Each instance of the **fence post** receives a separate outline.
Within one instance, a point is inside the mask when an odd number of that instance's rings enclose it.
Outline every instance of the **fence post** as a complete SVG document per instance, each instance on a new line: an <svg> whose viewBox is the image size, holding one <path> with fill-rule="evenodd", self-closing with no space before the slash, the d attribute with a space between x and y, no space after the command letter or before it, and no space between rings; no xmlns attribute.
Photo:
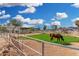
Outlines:
<svg viewBox="0 0 79 59"><path fill-rule="evenodd" d="M44 56L44 42L42 42L42 56Z"/></svg>

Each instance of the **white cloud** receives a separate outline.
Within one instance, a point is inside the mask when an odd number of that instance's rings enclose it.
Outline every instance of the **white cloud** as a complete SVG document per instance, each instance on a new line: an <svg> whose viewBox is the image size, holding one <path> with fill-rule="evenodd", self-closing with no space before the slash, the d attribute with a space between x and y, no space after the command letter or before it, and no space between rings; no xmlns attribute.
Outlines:
<svg viewBox="0 0 79 59"><path fill-rule="evenodd" d="M30 18L26 18L26 20L23 16L19 15L15 15L17 16L13 17L13 19L17 19L15 20L20 21L24 23L28 23L32 21L31 20Z"/></svg>
<svg viewBox="0 0 79 59"><path fill-rule="evenodd" d="M33 25L38 24L38 20L34 19L32 20L30 20L32 21L28 23L31 24L35 24Z"/></svg>
<svg viewBox="0 0 79 59"><path fill-rule="evenodd" d="M34 13L36 10L35 6L36 7L38 7L43 5L43 3L0 3L0 6L4 7L8 7L17 6L22 6L29 7L24 10L20 11L17 12L22 13Z"/></svg>
<svg viewBox="0 0 79 59"><path fill-rule="evenodd" d="M33 25L23 24L22 28L23 27L28 27L26 28L33 27L35 26Z"/></svg>
<svg viewBox="0 0 79 59"><path fill-rule="evenodd" d="M6 11L5 10L1 10L0 13L0 19L4 19L12 17L11 16L10 14L6 14Z"/></svg>
<svg viewBox="0 0 79 59"><path fill-rule="evenodd" d="M24 19L24 17L20 15L16 15L16 16L12 18L15 19L18 21L23 21Z"/></svg>
<svg viewBox="0 0 79 59"><path fill-rule="evenodd" d="M50 24L52 25L59 25L60 27L61 23L59 21L55 21Z"/></svg>
<svg viewBox="0 0 79 59"><path fill-rule="evenodd" d="M8 21L7 19L6 23L10 23L9 19Z"/></svg>
<svg viewBox="0 0 79 59"><path fill-rule="evenodd" d="M28 3L24 5L27 5L27 7L35 7L42 6L44 4L42 3Z"/></svg>
<svg viewBox="0 0 79 59"><path fill-rule="evenodd" d="M23 22L25 22L30 23L31 21L31 19L30 18L26 18Z"/></svg>
<svg viewBox="0 0 79 59"><path fill-rule="evenodd" d="M36 19L38 20L38 24L43 24L44 20L42 19Z"/></svg>
<svg viewBox="0 0 79 59"><path fill-rule="evenodd" d="M3 10L2 13L3 16L5 14L5 10Z"/></svg>
<svg viewBox="0 0 79 59"><path fill-rule="evenodd" d="M6 25L11 22L9 21L11 20L8 20L2 25Z"/></svg>
<svg viewBox="0 0 79 59"><path fill-rule="evenodd" d="M39 24L43 24L44 20L42 19L36 19L24 18L24 17L20 15L16 15L16 16L12 18L15 19L24 23L33 24L34 25Z"/></svg>
<svg viewBox="0 0 79 59"><path fill-rule="evenodd" d="M4 7L3 6L7 7L18 6L24 6L29 7L24 10L20 11L17 12L22 13L34 13L36 10L35 6L36 7L38 7L43 5L43 3L0 3L0 6Z"/></svg>
<svg viewBox="0 0 79 59"><path fill-rule="evenodd" d="M51 20L55 20L53 17Z"/></svg>
<svg viewBox="0 0 79 59"><path fill-rule="evenodd" d="M26 10L19 11L19 13L33 13L37 10L36 9L35 7L30 7L28 8L24 9Z"/></svg>
<svg viewBox="0 0 79 59"><path fill-rule="evenodd" d="M2 13L3 12L0 12L0 16Z"/></svg>
<svg viewBox="0 0 79 59"><path fill-rule="evenodd" d="M35 7L42 6L44 4L42 3L0 3L0 6L10 7L15 6L24 6L31 7Z"/></svg>
<svg viewBox="0 0 79 59"><path fill-rule="evenodd" d="M79 8L79 3L75 3L70 6L72 6L76 8Z"/></svg>
<svg viewBox="0 0 79 59"><path fill-rule="evenodd" d="M4 19L9 18L12 16L9 14L4 15L0 16L0 19Z"/></svg>
<svg viewBox="0 0 79 59"><path fill-rule="evenodd" d="M19 6L25 6L21 4L24 4L22 3L0 3L0 6L4 7L8 7Z"/></svg>
<svg viewBox="0 0 79 59"><path fill-rule="evenodd" d="M30 23L29 21L29 24L33 24L34 25L39 24L43 24L44 20L42 19L32 19Z"/></svg>
<svg viewBox="0 0 79 59"><path fill-rule="evenodd" d="M76 22L74 21L79 20L79 17L75 18L71 21L74 22Z"/></svg>
<svg viewBox="0 0 79 59"><path fill-rule="evenodd" d="M16 15L16 16L12 18L15 19L18 21L24 22L23 23L23 27L34 27L34 26L39 24L43 24L44 20L42 19L37 19L25 18L24 17L20 15ZM26 25L26 23L27 23L27 24Z"/></svg>
<svg viewBox="0 0 79 59"><path fill-rule="evenodd" d="M46 26L50 26L52 24L46 23L45 24Z"/></svg>
<svg viewBox="0 0 79 59"><path fill-rule="evenodd" d="M73 23L73 26L76 27L78 26Z"/></svg>
<svg viewBox="0 0 79 59"><path fill-rule="evenodd" d="M14 4L8 3L0 3L0 6L6 7L10 7L15 5L17 4L12 3Z"/></svg>
<svg viewBox="0 0 79 59"><path fill-rule="evenodd" d="M56 18L59 19L63 19L68 17L68 15L64 12L61 13L59 12L56 13Z"/></svg>
<svg viewBox="0 0 79 59"><path fill-rule="evenodd" d="M0 15L4 15L5 14L5 10L1 10L3 11L0 11Z"/></svg>

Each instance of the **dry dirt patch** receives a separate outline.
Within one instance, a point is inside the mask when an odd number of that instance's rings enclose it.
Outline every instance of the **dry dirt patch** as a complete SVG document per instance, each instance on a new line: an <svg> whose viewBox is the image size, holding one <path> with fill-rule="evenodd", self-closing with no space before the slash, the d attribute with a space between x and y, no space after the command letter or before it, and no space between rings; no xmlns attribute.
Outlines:
<svg viewBox="0 0 79 59"><path fill-rule="evenodd" d="M79 56L79 51L77 50L70 49L68 48L64 48L59 46L51 45L47 43L45 43L44 50L44 55L47 56ZM42 52L41 48L42 50L41 42L39 42L32 40L24 40L24 42L23 43L31 47L37 51L39 51L41 53Z"/></svg>

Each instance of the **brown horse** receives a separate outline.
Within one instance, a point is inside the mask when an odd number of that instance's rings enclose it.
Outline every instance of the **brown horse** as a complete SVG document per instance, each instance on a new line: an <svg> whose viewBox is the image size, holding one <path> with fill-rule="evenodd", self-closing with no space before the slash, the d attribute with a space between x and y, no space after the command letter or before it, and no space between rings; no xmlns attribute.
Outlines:
<svg viewBox="0 0 79 59"><path fill-rule="evenodd" d="M56 41L60 41L60 38L63 42L64 40L64 39L62 35L60 34L56 34L50 33L51 40L50 38L51 42L52 41L54 37L55 38L58 40Z"/></svg>

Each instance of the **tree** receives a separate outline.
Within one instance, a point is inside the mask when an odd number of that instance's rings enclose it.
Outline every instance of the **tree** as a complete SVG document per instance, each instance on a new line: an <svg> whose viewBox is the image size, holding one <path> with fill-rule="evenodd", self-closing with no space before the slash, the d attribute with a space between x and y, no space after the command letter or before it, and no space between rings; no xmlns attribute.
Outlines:
<svg viewBox="0 0 79 59"><path fill-rule="evenodd" d="M75 24L78 28L79 31L79 20L77 20L76 19Z"/></svg>
<svg viewBox="0 0 79 59"><path fill-rule="evenodd" d="M14 32L16 28L16 27L21 26L22 26L22 22L20 21L16 21L18 20L14 19L10 21L11 22L7 24L10 25L14 26L13 30L11 31Z"/></svg>
<svg viewBox="0 0 79 59"><path fill-rule="evenodd" d="M14 26L22 26L22 22L20 21L18 21L14 19L10 21L10 25L11 24Z"/></svg>
<svg viewBox="0 0 79 59"><path fill-rule="evenodd" d="M77 26L78 28L79 26L79 20L76 20L75 23Z"/></svg>
<svg viewBox="0 0 79 59"><path fill-rule="evenodd" d="M47 29L47 26L45 24L43 28L45 34L45 30Z"/></svg>
<svg viewBox="0 0 79 59"><path fill-rule="evenodd" d="M1 25L0 26L0 31L4 31L2 32L6 31L6 27Z"/></svg>
<svg viewBox="0 0 79 59"><path fill-rule="evenodd" d="M47 28L46 24L45 26L44 24L43 30L46 30Z"/></svg>

